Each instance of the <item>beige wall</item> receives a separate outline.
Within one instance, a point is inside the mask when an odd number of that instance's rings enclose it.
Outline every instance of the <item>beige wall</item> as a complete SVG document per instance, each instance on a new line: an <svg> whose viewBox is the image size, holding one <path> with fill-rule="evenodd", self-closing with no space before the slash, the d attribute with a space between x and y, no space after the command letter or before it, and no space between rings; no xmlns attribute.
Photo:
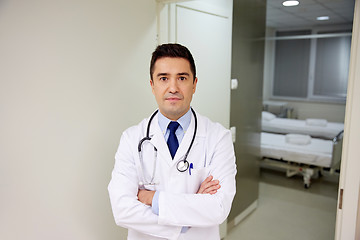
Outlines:
<svg viewBox="0 0 360 240"><path fill-rule="evenodd" d="M345 110L345 104L335 103L316 102L312 102L288 100L278 100L281 102L288 102L288 106L294 108L294 116L299 119L314 118L323 118L329 121L338 122L344 122ZM264 67L264 73L263 96L263 100L277 101L271 98L271 84L273 80L274 72L274 67L275 41L271 40L265 41ZM275 29L271 28L267 28L266 33L267 37L271 37L275 36Z"/></svg>
<svg viewBox="0 0 360 240"><path fill-rule="evenodd" d="M156 3L152 0L119 1L113 0L15 1L5 0L0 2L0 162L0 238L9 240L22 239L34 240L43 239L58 239L97 240L124 239L127 231L116 226L113 220L107 191L107 187L114 162L113 158L122 131L129 126L136 123L145 116L151 113L156 105L149 87L148 65L151 53L156 45Z"/></svg>

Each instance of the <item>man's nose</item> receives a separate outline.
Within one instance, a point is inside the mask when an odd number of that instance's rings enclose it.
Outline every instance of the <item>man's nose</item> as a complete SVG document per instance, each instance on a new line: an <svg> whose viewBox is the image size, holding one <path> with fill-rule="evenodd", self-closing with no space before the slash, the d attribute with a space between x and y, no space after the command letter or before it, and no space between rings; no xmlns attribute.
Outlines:
<svg viewBox="0 0 360 240"><path fill-rule="evenodd" d="M169 91L173 93L178 91L178 83L176 79L170 79L169 84Z"/></svg>

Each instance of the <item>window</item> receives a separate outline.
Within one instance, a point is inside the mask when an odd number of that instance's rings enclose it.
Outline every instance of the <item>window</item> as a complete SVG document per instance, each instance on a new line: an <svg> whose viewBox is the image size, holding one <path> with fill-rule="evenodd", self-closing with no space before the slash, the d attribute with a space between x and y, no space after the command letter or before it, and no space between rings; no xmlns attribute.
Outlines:
<svg viewBox="0 0 360 240"><path fill-rule="evenodd" d="M318 96L340 98L346 98L348 72L349 68L350 54L351 36L341 36L343 37L323 38L317 39L316 44L316 56L314 76L314 82L313 95ZM324 32L321 34L326 34L330 32Z"/></svg>
<svg viewBox="0 0 360 240"><path fill-rule="evenodd" d="M345 31L330 31L298 30L296 31L277 31L276 35L275 54L274 76L272 88L272 97L282 99L312 100L344 102L346 98L347 84L350 56L351 34L351 30ZM310 35L313 33L317 35Z"/></svg>
<svg viewBox="0 0 360 240"><path fill-rule="evenodd" d="M307 98L309 66L310 46L310 39L293 39L291 40L280 40L276 41L275 66L275 71L273 93L275 96L292 97ZM310 30L305 31L279 32L275 33L277 37L289 36L306 35L312 34Z"/></svg>

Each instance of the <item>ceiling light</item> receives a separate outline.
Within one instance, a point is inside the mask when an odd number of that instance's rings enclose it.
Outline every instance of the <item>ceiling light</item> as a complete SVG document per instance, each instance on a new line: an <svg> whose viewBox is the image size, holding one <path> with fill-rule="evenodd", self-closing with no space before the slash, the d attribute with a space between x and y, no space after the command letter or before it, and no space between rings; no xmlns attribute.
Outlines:
<svg viewBox="0 0 360 240"><path fill-rule="evenodd" d="M284 7L285 5L286 7L289 6L295 6L299 5L299 1L285 1L282 3Z"/></svg>
<svg viewBox="0 0 360 240"><path fill-rule="evenodd" d="M321 21L328 20L329 20L329 16L320 16L316 18L318 19L317 20Z"/></svg>

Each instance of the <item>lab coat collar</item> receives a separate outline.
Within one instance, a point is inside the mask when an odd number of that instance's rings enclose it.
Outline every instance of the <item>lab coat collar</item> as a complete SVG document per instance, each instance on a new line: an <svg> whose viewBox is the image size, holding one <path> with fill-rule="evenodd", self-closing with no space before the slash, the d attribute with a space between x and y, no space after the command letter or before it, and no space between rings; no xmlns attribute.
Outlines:
<svg viewBox="0 0 360 240"><path fill-rule="evenodd" d="M159 126L158 121L158 115L155 116L151 123L150 130L150 135L151 139L150 142L156 147L161 158L164 158L169 165L170 166L176 165L179 160L182 160L186 153L189 147L194 133L195 123L195 119L192 113L191 121L189 126L185 134L173 159L172 159L166 142L163 134ZM191 151L190 149L190 153L198 143L198 137L204 137L205 133L204 122L202 122L202 117L196 112L197 118L197 131L195 139Z"/></svg>

